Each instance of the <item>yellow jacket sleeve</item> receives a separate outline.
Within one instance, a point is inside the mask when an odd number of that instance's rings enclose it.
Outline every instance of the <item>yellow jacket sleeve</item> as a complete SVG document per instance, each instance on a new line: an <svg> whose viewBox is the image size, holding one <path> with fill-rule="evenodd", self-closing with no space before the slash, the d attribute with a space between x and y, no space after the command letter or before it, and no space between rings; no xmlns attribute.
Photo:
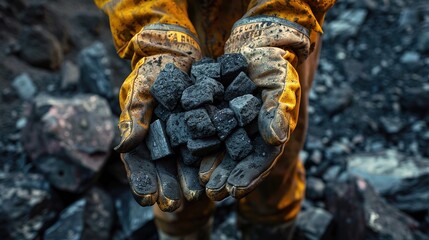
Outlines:
<svg viewBox="0 0 429 240"><path fill-rule="evenodd" d="M322 33L322 26L326 12L335 4L335 0L262 0L251 0L247 12L244 17L247 17L263 15L276 17L288 20L288 21L297 23L306 28L307 30Z"/></svg>
<svg viewBox="0 0 429 240"><path fill-rule="evenodd" d="M185 29L187 35L196 36L196 32L187 15L187 0L178 0L174 1L168 0L150 0L146 1L132 0L94 0L97 6L101 9L108 15L115 46L120 57L129 59L133 58L136 51L132 40L134 36L140 32L144 27L155 24L159 26L178 26L181 30ZM159 29L163 30L167 29Z"/></svg>

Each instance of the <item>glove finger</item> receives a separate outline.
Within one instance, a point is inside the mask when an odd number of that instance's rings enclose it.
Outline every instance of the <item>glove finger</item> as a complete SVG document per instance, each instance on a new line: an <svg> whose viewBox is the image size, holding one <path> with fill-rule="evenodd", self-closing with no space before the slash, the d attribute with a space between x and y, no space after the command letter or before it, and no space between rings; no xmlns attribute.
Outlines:
<svg viewBox="0 0 429 240"><path fill-rule="evenodd" d="M261 137L257 137L253 143L255 151L250 155L239 162L232 171L227 180L226 188L231 196L238 199L243 197L252 191L268 175L275 164L282 154L284 145L280 146L274 146L267 144Z"/></svg>
<svg viewBox="0 0 429 240"><path fill-rule="evenodd" d="M177 179L176 165L175 160L171 159L161 159L156 161L156 168L158 175L158 185L159 191L158 198L157 202L159 207L162 211L171 212L175 210L180 207L181 203L181 196L180 185Z"/></svg>
<svg viewBox="0 0 429 240"><path fill-rule="evenodd" d="M182 160L179 160L177 166L178 164L178 173L179 179L181 186L182 192L186 200L190 201L195 200L200 198L200 197L204 192L204 187L200 184L198 175L199 171L198 167L190 166L185 165Z"/></svg>
<svg viewBox="0 0 429 240"><path fill-rule="evenodd" d="M231 172L236 166L237 162L232 159L227 153L221 163L218 165L211 175L210 179L206 185L206 193L209 198L216 201L219 201L225 198L229 195L226 186L228 178Z"/></svg>
<svg viewBox="0 0 429 240"><path fill-rule="evenodd" d="M153 205L156 201L158 197L158 184L155 165L153 161L150 160L150 155L147 149L145 144L141 144L139 147L129 153L121 154L121 158L126 170L129 183L134 197L139 204L143 206L148 206Z"/></svg>
<svg viewBox="0 0 429 240"><path fill-rule="evenodd" d="M225 153L225 151L220 152L222 153L218 153L210 155L205 157L201 160L199 172L199 176L201 183L206 184L209 180L213 172L216 168L221 162L224 157Z"/></svg>

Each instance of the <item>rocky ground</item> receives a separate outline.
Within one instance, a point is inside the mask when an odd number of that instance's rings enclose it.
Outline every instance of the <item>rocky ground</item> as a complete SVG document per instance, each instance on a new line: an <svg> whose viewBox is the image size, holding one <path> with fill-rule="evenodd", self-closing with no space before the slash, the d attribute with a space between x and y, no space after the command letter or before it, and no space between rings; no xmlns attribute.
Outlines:
<svg viewBox="0 0 429 240"><path fill-rule="evenodd" d="M119 110L116 100L118 87L129 71L129 63L116 57L106 17L89 1L48 0L44 1L24 0L9 1L0 0L0 90L0 239L62 239L65 235L70 239L157 239L151 210L136 204L127 187L120 161L111 148L118 140L116 121ZM307 171L307 198L298 220L296 239L429 239L429 3L425 0L340 0L326 17L325 32L319 68L310 96L310 124L308 138L302 155ZM239 239L235 226L234 200L228 199L218 204L213 232L213 239Z"/></svg>

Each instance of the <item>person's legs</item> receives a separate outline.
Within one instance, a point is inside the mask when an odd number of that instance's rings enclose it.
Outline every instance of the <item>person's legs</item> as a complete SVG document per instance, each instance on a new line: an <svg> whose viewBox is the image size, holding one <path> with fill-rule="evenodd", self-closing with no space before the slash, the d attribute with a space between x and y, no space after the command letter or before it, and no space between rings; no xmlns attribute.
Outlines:
<svg viewBox="0 0 429 240"><path fill-rule="evenodd" d="M155 216L155 222L158 229L160 239L163 240L203 240L210 239L211 226L213 221L212 216L214 209L214 203L204 195L201 199L192 202L184 201L183 205L177 210L171 213L161 211L156 205L153 207Z"/></svg>
<svg viewBox="0 0 429 240"><path fill-rule="evenodd" d="M320 48L320 35L313 34L318 46L305 62L298 67L297 71L300 77L301 89L301 100L299 118L298 123L289 141L286 145L282 158L273 169L269 175L254 191L244 198L239 201L239 226L243 232L243 239L257 239L274 237L277 239L290 239L292 235L294 227L294 222L300 210L302 201L305 195L305 171L299 159L299 153L304 144L307 127L307 118L308 96L317 66L318 59Z"/></svg>

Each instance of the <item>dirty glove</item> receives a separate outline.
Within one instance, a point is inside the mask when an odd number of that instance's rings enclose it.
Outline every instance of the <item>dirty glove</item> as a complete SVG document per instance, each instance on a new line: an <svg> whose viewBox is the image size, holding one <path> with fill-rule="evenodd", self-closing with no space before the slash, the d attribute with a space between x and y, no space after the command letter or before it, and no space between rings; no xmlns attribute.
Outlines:
<svg viewBox="0 0 429 240"><path fill-rule="evenodd" d="M120 57L130 59L133 69L130 75L125 79L120 90L119 101L122 112L120 116L119 123L122 139L115 150L123 153L121 157L126 167L132 191L138 202L142 205L152 205L157 201L163 211L172 211L180 206L181 190L176 175L177 159L150 161L147 155L147 149L141 146L144 141L152 117L152 113L155 101L149 91L151 86L161 71L170 62L184 72L188 72L193 61L201 58L201 52L194 28L187 17L187 1L171 1L167 0L147 1L121 0L95 0L95 2L109 17L114 43ZM187 185L187 178L182 178L184 192L191 196L194 184ZM189 169L180 168L179 173L185 172Z"/></svg>
<svg viewBox="0 0 429 240"><path fill-rule="evenodd" d="M283 152L284 145L288 140L297 123L300 100L300 82L295 67L306 58L309 52L310 42L308 32L305 28L295 23L275 17L261 16L240 19L235 25L230 37L225 46L225 53L242 53L248 61L248 75L260 90L263 103L258 118L259 135L254 140L254 153L237 163L230 158L228 154L208 157L203 160L199 173L201 181L206 184L206 192L209 197L215 200L219 200L229 195L238 198L243 197L255 188L269 173Z"/></svg>

